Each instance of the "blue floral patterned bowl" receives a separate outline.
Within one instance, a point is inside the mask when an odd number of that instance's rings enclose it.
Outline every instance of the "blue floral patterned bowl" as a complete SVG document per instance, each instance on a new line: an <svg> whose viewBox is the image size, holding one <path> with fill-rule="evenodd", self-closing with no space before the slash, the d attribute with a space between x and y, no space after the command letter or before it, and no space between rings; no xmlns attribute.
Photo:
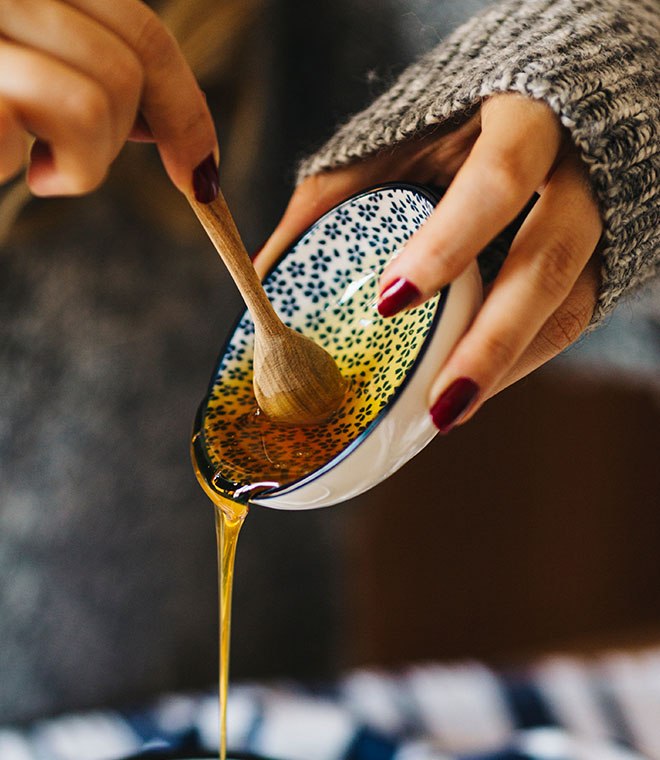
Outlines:
<svg viewBox="0 0 660 760"><path fill-rule="evenodd" d="M201 485L210 493L232 493L236 499L273 507L295 509L323 506L342 501L363 492L395 471L431 440L436 432L428 413L430 384L454 345L469 324L481 300L481 283L476 264L429 302L389 319L377 314L378 281L383 268L430 215L438 199L429 189L405 184L391 184L365 191L333 208L306 231L279 260L263 281L266 291L281 319L331 352L350 386L344 405L330 421L317 427L290 428L269 423L258 411L252 390L252 360L254 329L248 312L243 315L221 352L207 395L199 410L193 432L193 460Z"/></svg>

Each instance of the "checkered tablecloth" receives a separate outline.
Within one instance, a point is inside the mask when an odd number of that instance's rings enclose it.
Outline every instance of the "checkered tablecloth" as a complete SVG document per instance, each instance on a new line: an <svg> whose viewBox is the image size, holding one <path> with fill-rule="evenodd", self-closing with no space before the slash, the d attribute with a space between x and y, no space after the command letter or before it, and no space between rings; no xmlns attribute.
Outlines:
<svg viewBox="0 0 660 760"><path fill-rule="evenodd" d="M419 665L397 673L358 669L323 689L311 689L295 683L243 684L232 685L228 710L228 741L230 750L253 753L280 760L639 760L643 758L660 760L660 648L631 653L611 652L588 660L562 656L547 657L517 672L496 672L476 662ZM0 728L0 760L114 760L154 747L186 747L191 753L218 748L218 706L216 693L164 695L143 709L124 712L99 711L38 721L28 726Z"/></svg>

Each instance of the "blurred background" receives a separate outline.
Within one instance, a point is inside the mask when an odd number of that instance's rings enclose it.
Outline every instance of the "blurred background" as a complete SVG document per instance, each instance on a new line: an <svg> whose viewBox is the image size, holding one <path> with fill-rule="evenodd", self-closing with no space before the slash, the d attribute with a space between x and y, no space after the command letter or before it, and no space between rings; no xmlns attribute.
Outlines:
<svg viewBox="0 0 660 760"><path fill-rule="evenodd" d="M217 663L217 608L213 510L194 479L188 456L190 428L224 337L240 307L238 295L183 199L170 187L151 146L129 145L104 188L83 200L29 200L20 181L4 189L0 209L0 597L0 724L89 707L129 705L164 690L208 687L215 679ZM361 498L332 509L293 514L254 508L242 532L237 560L232 648L232 677L326 679L353 665L397 666L419 660L479 657L497 665L543 652L660 641L660 467L660 312L657 287L620 306L612 320L546 367L488 403L471 423L434 443L391 480ZM281 214L293 186L297 162L331 135L335 125L383 90L400 70L487 2L240 0L173 0L157 6L178 38L209 97L222 141L221 182L249 251L261 245Z"/></svg>

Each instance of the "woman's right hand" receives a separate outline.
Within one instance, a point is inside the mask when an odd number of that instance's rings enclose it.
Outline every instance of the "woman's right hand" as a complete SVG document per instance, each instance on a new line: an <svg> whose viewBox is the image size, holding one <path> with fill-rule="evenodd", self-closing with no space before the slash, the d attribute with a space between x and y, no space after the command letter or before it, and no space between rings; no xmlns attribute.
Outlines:
<svg viewBox="0 0 660 760"><path fill-rule="evenodd" d="M167 172L176 186L184 193L194 192L200 201L209 201L217 194L217 142L213 122L204 97L174 38L150 9L138 0L4 0L0 4L0 182L8 179L24 166L27 142L32 134L36 139L31 152L27 180L33 193L42 196L83 194L96 188L103 180L110 165L128 139L152 140L156 143Z"/></svg>

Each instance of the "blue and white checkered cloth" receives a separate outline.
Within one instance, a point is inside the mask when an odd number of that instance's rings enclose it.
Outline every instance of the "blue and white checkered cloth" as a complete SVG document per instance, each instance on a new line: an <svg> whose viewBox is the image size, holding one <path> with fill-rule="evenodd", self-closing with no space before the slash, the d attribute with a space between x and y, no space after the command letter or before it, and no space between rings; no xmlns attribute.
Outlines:
<svg viewBox="0 0 660 760"><path fill-rule="evenodd" d="M232 685L228 709L228 743L231 751L253 753L281 760L643 760L660 760L660 648L629 653L614 652L587 659L554 655L539 661L523 671L498 673L478 663L420 665L396 674L371 670L355 670L325 690L312 690L293 683ZM0 760L115 760L151 747L189 747L192 753L218 749L218 707L217 694L163 696L145 709L126 713L100 712L66 716L37 722L23 728L0 727Z"/></svg>

